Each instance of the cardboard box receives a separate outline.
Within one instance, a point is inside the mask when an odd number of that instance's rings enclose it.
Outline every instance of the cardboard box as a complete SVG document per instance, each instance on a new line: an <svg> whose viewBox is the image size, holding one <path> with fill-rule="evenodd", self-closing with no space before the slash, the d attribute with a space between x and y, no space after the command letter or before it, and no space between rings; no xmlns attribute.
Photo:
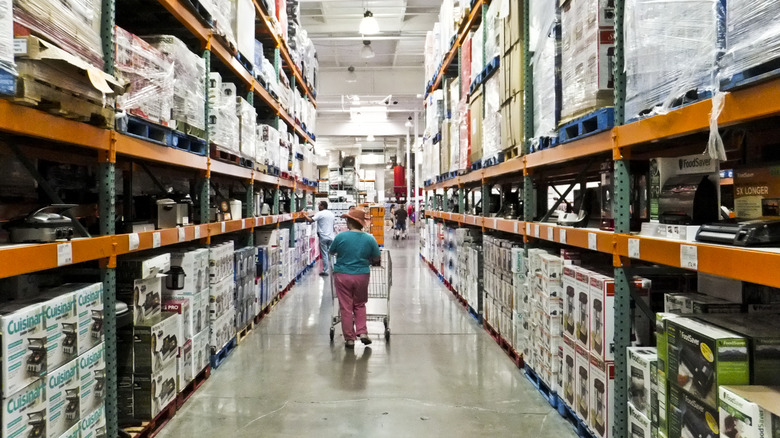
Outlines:
<svg viewBox="0 0 780 438"><path fill-rule="evenodd" d="M198 293L208 286L208 248L201 248L192 250L171 252L171 269L178 267L182 269L185 276L183 284L179 285L174 285L170 281L166 281L163 289L165 296L170 296L193 295Z"/></svg>
<svg viewBox="0 0 780 438"><path fill-rule="evenodd" d="M575 344L575 361L576 373L575 377L577 381L575 396L576 398L576 406L574 406L574 410L582 421L590 425L589 417L590 409L590 391L591 387L590 376L590 356L589 352L578 344Z"/></svg>
<svg viewBox="0 0 780 438"><path fill-rule="evenodd" d="M628 359L628 373L627 377L629 382L629 403L639 412L646 417L650 418L651 400L651 393L653 369L657 370L657 366L653 368L652 363L657 363L657 352L655 348L651 347L630 347L627 349Z"/></svg>
<svg viewBox="0 0 780 438"><path fill-rule="evenodd" d="M135 280L130 283L122 283L117 285L117 298L127 303L133 317L133 324L140 324L158 317L162 309L161 305L162 301L162 277L154 276L148 278Z"/></svg>
<svg viewBox="0 0 780 438"><path fill-rule="evenodd" d="M502 53L506 53L511 48L519 43L522 39L523 29L522 25L523 21L523 2L509 2L509 12L503 21L503 26Z"/></svg>
<svg viewBox="0 0 780 438"><path fill-rule="evenodd" d="M46 429L48 438L58 438L68 432L74 425L78 427L80 418L80 398L79 391L80 385L78 360L75 359L50 373L46 378L46 396L49 408Z"/></svg>
<svg viewBox="0 0 780 438"><path fill-rule="evenodd" d="M136 255L124 256L118 259L117 272L117 283L132 283L134 280L152 278L170 271L171 265L171 257L169 253L165 253L153 256Z"/></svg>
<svg viewBox="0 0 780 438"><path fill-rule="evenodd" d="M483 150L482 146L484 111L483 87L479 86L471 96L469 102L470 130L470 141L469 162L474 163L480 161L483 157Z"/></svg>
<svg viewBox="0 0 780 438"><path fill-rule="evenodd" d="M77 310L79 318L78 329L78 354L81 355L103 342L104 338L103 311L103 283L94 283L78 290L76 293L76 298Z"/></svg>
<svg viewBox="0 0 780 438"><path fill-rule="evenodd" d="M188 298L180 298L176 299L165 299L163 303L163 311L166 312L178 314L181 327L181 334L180 345L185 343L190 340L195 332L195 327L193 315L192 300Z"/></svg>
<svg viewBox="0 0 780 438"><path fill-rule="evenodd" d="M681 317L679 315L668 313L656 313L656 341L658 358L657 365L658 372L657 377L658 383L657 387L658 393L658 424L659 436L668 436L667 398L669 385L667 377L668 375L668 338L667 325L670 320Z"/></svg>
<svg viewBox="0 0 780 438"><path fill-rule="evenodd" d="M743 310L741 304L728 301L718 298L696 293L681 293L677 294L664 294L664 311L672 313L689 314L733 313L739 313Z"/></svg>
<svg viewBox="0 0 780 438"><path fill-rule="evenodd" d="M743 438L780 438L780 387L758 386L721 386L719 390L719 410L720 420L719 424L721 436L728 437L736 436Z"/></svg>
<svg viewBox="0 0 780 438"><path fill-rule="evenodd" d="M2 352L0 352L2 363L2 394L7 397L33 384L47 371L45 315L41 304L28 304L11 302L0 306L0 327L2 331Z"/></svg>
<svg viewBox="0 0 780 438"><path fill-rule="evenodd" d="M763 218L780 218L780 166L766 166L734 169L734 205L737 218L744 220Z"/></svg>
<svg viewBox="0 0 780 438"><path fill-rule="evenodd" d="M154 418L165 407L175 400L177 393L177 366L175 362L172 362L155 374L138 374L134 375L133 393L134 403L134 414L136 419L143 420L148 420Z"/></svg>
<svg viewBox="0 0 780 438"><path fill-rule="evenodd" d="M45 430L48 419L48 404L45 395L45 379L38 379L9 397L2 399L5 408L1 417L3 437L23 437L45 436Z"/></svg>
<svg viewBox="0 0 780 438"><path fill-rule="evenodd" d="M210 345L212 349L212 353L216 353L232 339L235 335L234 317L235 313L233 309L229 309L222 317L212 322L210 334Z"/></svg>
<svg viewBox="0 0 780 438"><path fill-rule="evenodd" d="M177 360L178 371L177 372L177 393L182 391L194 379L195 375L193 359L193 340L191 339L181 347L181 353Z"/></svg>
<svg viewBox="0 0 780 438"><path fill-rule="evenodd" d="M80 398L80 411L82 419L87 418L88 415L103 405L105 400L106 375L105 352L105 344L100 344L78 358L79 364L79 372L80 386L79 390Z"/></svg>
<svg viewBox="0 0 780 438"><path fill-rule="evenodd" d="M576 271L575 294L575 339L577 344L590 351L590 330L591 307L590 276L596 274L585 269L579 269Z"/></svg>
<svg viewBox="0 0 780 438"><path fill-rule="evenodd" d="M649 417L652 429L652 436L657 437L659 433L659 411L660 407L659 400L659 395L661 392L659 389L659 383L658 362L656 361L651 363L651 371L650 380L651 384L650 391L650 413ZM662 392L665 398L666 393L665 388ZM664 380L661 384L665 385L668 383ZM664 410L666 406L664 399Z"/></svg>
<svg viewBox="0 0 780 438"><path fill-rule="evenodd" d="M64 433L63 434L58 437L60 438L81 438L80 421L77 421L73 426Z"/></svg>
<svg viewBox="0 0 780 438"><path fill-rule="evenodd" d="M523 74L524 60L522 50L523 45L519 44L512 47L504 53L501 59L501 71L497 72L501 75L501 104L505 103L514 97L518 97L521 102L523 98L522 93L524 89L525 82L525 78Z"/></svg>
<svg viewBox="0 0 780 438"><path fill-rule="evenodd" d="M213 322L225 314L229 309L233 308L235 283L233 282L232 278L226 278L216 284L213 284L209 290L209 320Z"/></svg>
<svg viewBox="0 0 780 438"><path fill-rule="evenodd" d="M590 399L589 405L590 411L590 422L591 430L595 432L596 436L602 438L611 437L612 421L612 405L614 397L614 385L615 369L613 361L603 361L599 356L590 355L590 381L589 385Z"/></svg>
<svg viewBox="0 0 780 438"><path fill-rule="evenodd" d="M668 380L671 387L678 386L691 394L700 401L712 407L717 406L718 385L741 385L750 383L750 364L747 338L706 323L682 317L668 320L666 327L668 346Z"/></svg>
<svg viewBox="0 0 780 438"><path fill-rule="evenodd" d="M652 438L652 428L650 420L641 412L636 409L633 405L629 404L628 407L629 429L628 433L631 438Z"/></svg>
<svg viewBox="0 0 780 438"><path fill-rule="evenodd" d="M603 275L591 275L590 278L590 349L591 353L604 360L614 360L614 279Z"/></svg>
<svg viewBox="0 0 780 438"><path fill-rule="evenodd" d="M668 409L668 437L718 437L719 428L718 419L718 410L673 384L669 386Z"/></svg>
<svg viewBox="0 0 780 438"><path fill-rule="evenodd" d="M105 407L102 405L82 418L80 424L80 432L81 438L98 438L106 436L106 428Z"/></svg>
<svg viewBox="0 0 780 438"><path fill-rule="evenodd" d="M207 328L193 337L193 361L194 375L198 374L209 365L211 352L210 343L210 329Z"/></svg>
<svg viewBox="0 0 780 438"><path fill-rule="evenodd" d="M42 303L45 319L47 343L47 370L53 370L76 358L79 352L78 337L79 316L77 311L76 296L72 287L63 286L49 291L41 297L44 301Z"/></svg>
<svg viewBox="0 0 780 438"><path fill-rule="evenodd" d="M564 267L562 280L563 290L563 309L562 318L564 334L568 336L573 340L575 337L575 326L576 312L578 308L577 303L575 290L576 276L576 272L579 268L570 265Z"/></svg>
<svg viewBox="0 0 780 438"><path fill-rule="evenodd" d="M565 402L568 406L574 408L575 406L575 396L577 383L576 356L576 342L568 336L564 335L563 341L562 379L562 395Z"/></svg>
<svg viewBox="0 0 780 438"><path fill-rule="evenodd" d="M134 373L156 373L175 362L179 352L179 347L185 342L182 335L180 314L164 312L156 319L134 327L133 343L134 347Z"/></svg>

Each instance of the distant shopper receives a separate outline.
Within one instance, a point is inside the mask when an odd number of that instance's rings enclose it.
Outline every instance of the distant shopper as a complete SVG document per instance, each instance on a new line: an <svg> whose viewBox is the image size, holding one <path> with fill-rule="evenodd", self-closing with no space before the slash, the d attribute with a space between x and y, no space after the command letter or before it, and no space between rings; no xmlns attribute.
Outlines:
<svg viewBox="0 0 780 438"><path fill-rule="evenodd" d="M394 237L396 240L400 238L405 239L406 237L406 231L407 227L406 223L407 217L407 210L402 206L400 206L395 210L394 215L396 224L395 228Z"/></svg>
<svg viewBox="0 0 780 438"><path fill-rule="evenodd" d="M341 216L347 219L348 231L337 234L330 248L330 253L336 255L336 262L334 266L334 284L339 301L342 331L345 341L345 348L354 348L356 338L359 337L362 343L366 345L373 343L367 335L366 310L371 264L380 263L380 251L374 236L361 230L365 227L365 211L359 207Z"/></svg>
<svg viewBox="0 0 780 438"><path fill-rule="evenodd" d="M320 252L322 260L322 269L320 275L325 276L329 275L329 249L334 239L335 235L334 229L335 225L335 216L332 212L328 210L328 202L323 200L319 202L318 206L319 210L312 218L304 211L304 218L309 222L316 222L320 248Z"/></svg>

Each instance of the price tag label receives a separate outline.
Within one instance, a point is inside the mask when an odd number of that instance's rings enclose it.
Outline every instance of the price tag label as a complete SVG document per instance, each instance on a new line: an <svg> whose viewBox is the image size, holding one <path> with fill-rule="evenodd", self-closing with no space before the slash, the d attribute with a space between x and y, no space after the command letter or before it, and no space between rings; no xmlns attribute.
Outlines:
<svg viewBox="0 0 780 438"><path fill-rule="evenodd" d="M226 231L226 222L222 221L224 222L221 222L221 233L225 233Z"/></svg>
<svg viewBox="0 0 780 438"><path fill-rule="evenodd" d="M128 235L129 243L129 251L133 251L138 249L140 244L140 238L138 234L136 233L132 233Z"/></svg>
<svg viewBox="0 0 780 438"><path fill-rule="evenodd" d="M561 230L560 228L559 237L560 243L565 244L567 244L567 230L562 228Z"/></svg>
<svg viewBox="0 0 780 438"><path fill-rule="evenodd" d="M519 234L519 222L517 221L515 221L514 226L514 232L515 234Z"/></svg>
<svg viewBox="0 0 780 438"><path fill-rule="evenodd" d="M257 217L255 219L255 227L259 227L261 223L261 218Z"/></svg>
<svg viewBox="0 0 780 438"><path fill-rule="evenodd" d="M540 228L539 224L534 224L534 237L539 238L540 238Z"/></svg>
<svg viewBox="0 0 780 438"><path fill-rule="evenodd" d="M184 242L186 239L186 229L181 227L179 228L178 229L178 242Z"/></svg>
<svg viewBox="0 0 780 438"><path fill-rule="evenodd" d="M530 223L526 223L526 235L531 236L532 234L531 229L532 231L532 224Z"/></svg>
<svg viewBox="0 0 780 438"><path fill-rule="evenodd" d="M591 250L597 251L598 249L597 233L588 233L588 248Z"/></svg>
<svg viewBox="0 0 780 438"><path fill-rule="evenodd" d="M554 228L550 227L547 230L547 240L552 241L554 241Z"/></svg>
<svg viewBox="0 0 780 438"><path fill-rule="evenodd" d="M698 250L697 246L691 245L680 245L680 266L685 269L698 270Z"/></svg>
<svg viewBox="0 0 780 438"><path fill-rule="evenodd" d="M57 245L57 266L61 266L68 265L73 263L72 246L72 242L66 242Z"/></svg>
<svg viewBox="0 0 780 438"><path fill-rule="evenodd" d="M242 229L246 229L247 228L246 223L246 219L242 219Z"/></svg>
<svg viewBox="0 0 780 438"><path fill-rule="evenodd" d="M495 218L493 218L493 222L492 227L493 229L497 229L497 219Z"/></svg>
<svg viewBox="0 0 780 438"><path fill-rule="evenodd" d="M161 245L161 236L160 232L155 232L153 233L152 246L154 248L159 248Z"/></svg>
<svg viewBox="0 0 780 438"><path fill-rule="evenodd" d="M628 254L630 258L639 259L641 258L640 253L640 239L629 238L628 243Z"/></svg>
<svg viewBox="0 0 780 438"><path fill-rule="evenodd" d="M200 239L201 237L201 228L200 226L196 226L194 230L194 238L196 239Z"/></svg>

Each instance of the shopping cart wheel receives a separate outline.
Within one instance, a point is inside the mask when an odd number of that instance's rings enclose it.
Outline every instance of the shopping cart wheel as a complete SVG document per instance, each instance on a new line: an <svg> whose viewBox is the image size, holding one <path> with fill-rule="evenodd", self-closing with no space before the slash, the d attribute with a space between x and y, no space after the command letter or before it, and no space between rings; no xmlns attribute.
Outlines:
<svg viewBox="0 0 780 438"><path fill-rule="evenodd" d="M333 342L334 341L335 331L334 327L332 327L330 328L329 337L331 342Z"/></svg>
<svg viewBox="0 0 780 438"><path fill-rule="evenodd" d="M389 341L390 339L390 329L388 328L386 328L385 333L385 337L386 341Z"/></svg>

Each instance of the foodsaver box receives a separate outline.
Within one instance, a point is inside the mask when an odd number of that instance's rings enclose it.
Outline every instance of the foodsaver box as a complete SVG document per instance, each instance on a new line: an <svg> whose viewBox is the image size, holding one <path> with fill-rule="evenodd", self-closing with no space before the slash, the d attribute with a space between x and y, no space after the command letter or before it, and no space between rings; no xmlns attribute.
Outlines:
<svg viewBox="0 0 780 438"><path fill-rule="evenodd" d="M758 386L720 386L719 391L719 407L721 435L728 437L737 436L743 438L780 438L780 387Z"/></svg>

